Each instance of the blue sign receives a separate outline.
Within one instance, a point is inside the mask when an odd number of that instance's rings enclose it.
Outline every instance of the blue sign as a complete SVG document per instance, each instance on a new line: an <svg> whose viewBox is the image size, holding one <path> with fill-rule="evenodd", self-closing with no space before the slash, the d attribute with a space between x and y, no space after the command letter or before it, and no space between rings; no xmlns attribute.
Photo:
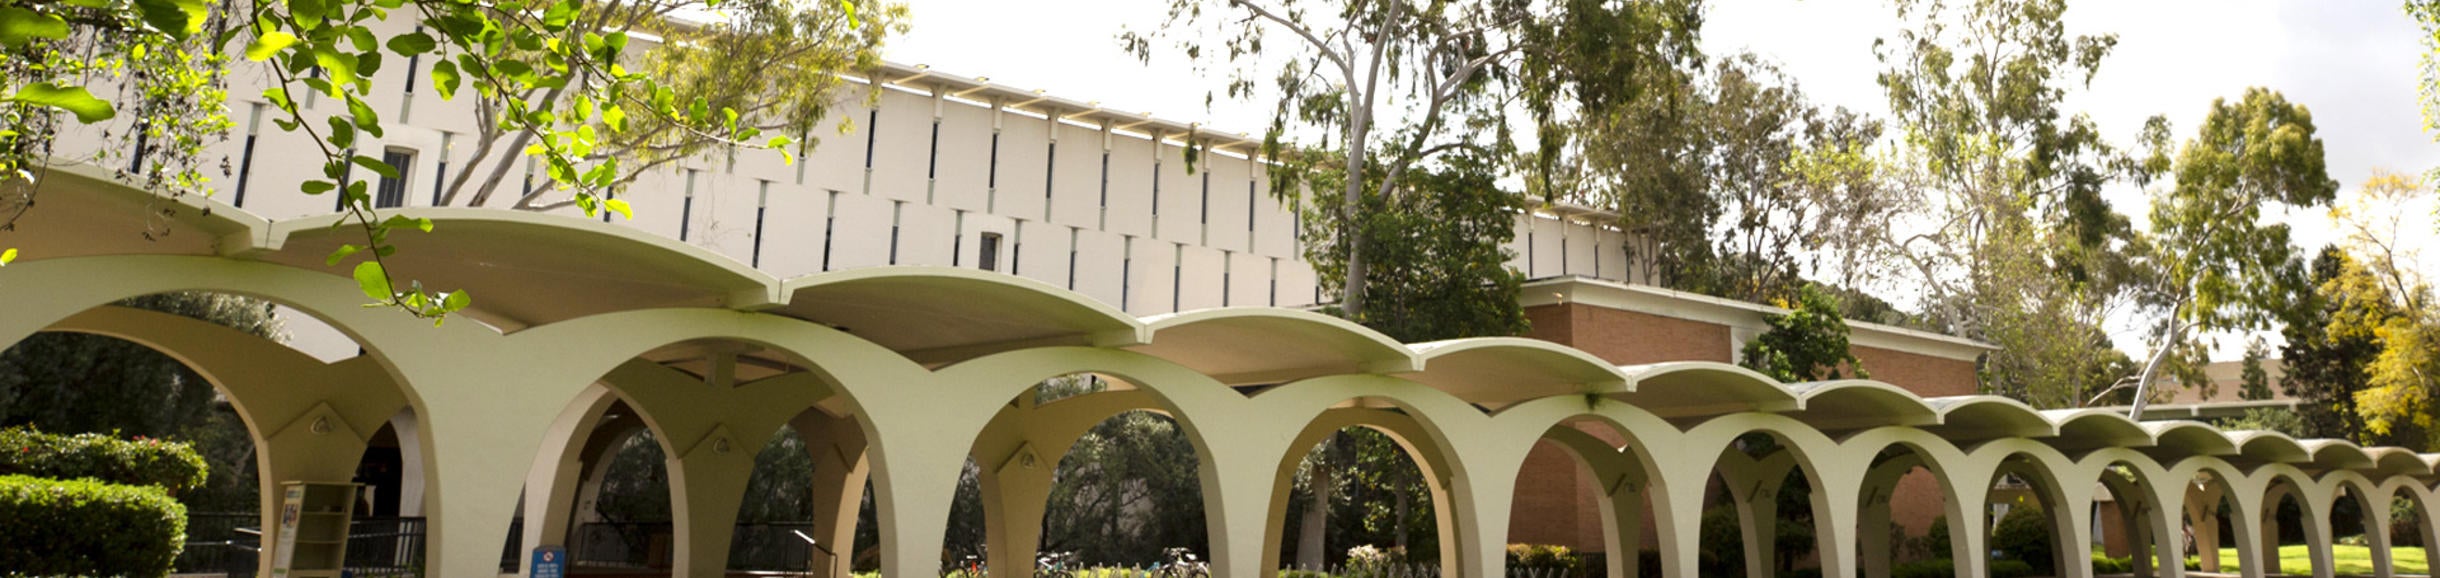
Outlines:
<svg viewBox="0 0 2440 578"><path fill-rule="evenodd" d="M565 578L566 554L564 547L554 546L542 546L533 549L530 567L531 571L528 575L532 578Z"/></svg>

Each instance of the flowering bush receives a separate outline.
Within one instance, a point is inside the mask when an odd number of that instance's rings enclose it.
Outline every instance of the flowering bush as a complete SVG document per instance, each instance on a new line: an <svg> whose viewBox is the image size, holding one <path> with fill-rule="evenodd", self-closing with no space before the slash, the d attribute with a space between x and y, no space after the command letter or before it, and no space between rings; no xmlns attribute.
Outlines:
<svg viewBox="0 0 2440 578"><path fill-rule="evenodd" d="M204 460L188 444L145 438L125 440L94 433L66 436L46 433L27 427L0 429L0 475L21 475L59 479L87 478L115 484L158 487L172 494L199 487L205 482L207 469Z"/></svg>

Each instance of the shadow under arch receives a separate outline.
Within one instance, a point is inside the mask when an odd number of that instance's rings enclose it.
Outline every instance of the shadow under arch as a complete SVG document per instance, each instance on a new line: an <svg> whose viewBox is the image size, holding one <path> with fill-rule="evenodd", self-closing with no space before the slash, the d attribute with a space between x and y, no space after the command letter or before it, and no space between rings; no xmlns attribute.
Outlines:
<svg viewBox="0 0 2440 578"><path fill-rule="evenodd" d="M1958 558L1961 574L1971 565L1977 573L1987 571L1994 558L1981 552L1999 550L1998 538L2008 521L2005 514L2019 510L2012 506L2003 513L1992 507L2009 494L2017 494L2019 502L2028 499L2041 508L2041 519L2037 521L2044 545L2051 550L2047 555L2020 554L2008 557L2035 567L2037 573L2044 563L2066 576L2081 576L2075 568L2089 568L2089 556L2074 539L2081 534L2074 526L2080 517L2071 510L2061 473L2072 473L2077 464L2051 445L2023 438L2004 438L1982 442L1966 450L1956 486L1962 507L1977 507L1977 515L1969 517L1972 527L1951 525L1952 538L1971 531L1971 539L1983 545L1970 562ZM2012 478L2020 487L2001 487Z"/></svg>

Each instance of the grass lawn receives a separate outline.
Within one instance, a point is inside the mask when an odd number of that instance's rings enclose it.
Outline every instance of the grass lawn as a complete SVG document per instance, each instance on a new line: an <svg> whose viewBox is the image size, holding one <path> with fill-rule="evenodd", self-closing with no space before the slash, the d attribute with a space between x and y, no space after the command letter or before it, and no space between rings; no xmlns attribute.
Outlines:
<svg viewBox="0 0 2440 578"><path fill-rule="evenodd" d="M2341 545L2335 547L2334 556L2337 575L2370 575L2373 571L2368 547ZM2418 547L2396 547L2391 550L2396 572L2402 574L2429 574L2425 549ZM2304 545L2287 545L2279 548L2280 574L2311 576L2311 561ZM2233 572L2238 568L2236 548L2225 548L2220 551L2221 572ZM2189 567L2193 567L2194 559L2189 558Z"/></svg>

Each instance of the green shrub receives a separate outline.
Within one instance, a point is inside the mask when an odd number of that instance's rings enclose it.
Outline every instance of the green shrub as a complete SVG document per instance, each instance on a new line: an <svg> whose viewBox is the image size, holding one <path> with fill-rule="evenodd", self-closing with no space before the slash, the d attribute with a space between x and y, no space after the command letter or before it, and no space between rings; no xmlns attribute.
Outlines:
<svg viewBox="0 0 2440 578"><path fill-rule="evenodd" d="M2091 559L2095 574L2116 574L2131 573L2133 569L2133 557L2109 557L2102 553L2096 552Z"/></svg>
<svg viewBox="0 0 2440 578"><path fill-rule="evenodd" d="M55 480L18 475L0 476L0 523L0 574L15 576L156 576L167 575L185 540L186 510L158 488L104 483L91 480Z"/></svg>
<svg viewBox="0 0 2440 578"><path fill-rule="evenodd" d="M1742 528L1740 520L1733 506L1723 505L1706 510L1700 518L1697 569L1701 576L1738 576L1744 573L1744 557Z"/></svg>
<svg viewBox="0 0 2440 578"><path fill-rule="evenodd" d="M1507 547L1506 555L1508 568L1555 569L1576 569L1583 566L1583 559L1566 546L1539 544L1512 544Z"/></svg>
<svg viewBox="0 0 2440 578"><path fill-rule="evenodd" d="M1335 578L1327 573L1308 570L1283 570L1278 573L1278 578Z"/></svg>
<svg viewBox="0 0 2440 578"><path fill-rule="evenodd" d="M1941 558L1921 560L1895 565L1891 570L1891 578L1951 578L1955 576L1954 565L1950 559Z"/></svg>
<svg viewBox="0 0 2440 578"><path fill-rule="evenodd" d="M101 434L58 435L45 433L26 427L0 429L0 475L21 475L59 479L87 478L114 484L160 487L173 494L201 486L206 480L206 462L188 444L151 439L123 440Z"/></svg>
<svg viewBox="0 0 2440 578"><path fill-rule="evenodd" d="M2040 506L2025 504L2010 509L1996 525L1991 547L2005 561L2019 561L2029 566L2032 571L2044 575L2054 575L2056 560L2053 554L2050 523ZM1997 563L1993 572L1997 577Z"/></svg>
<svg viewBox="0 0 2440 578"><path fill-rule="evenodd" d="M2025 578L2040 575L2049 575L2037 573L2033 566L2021 560L1995 560L1990 563L1988 568L1991 578Z"/></svg>

